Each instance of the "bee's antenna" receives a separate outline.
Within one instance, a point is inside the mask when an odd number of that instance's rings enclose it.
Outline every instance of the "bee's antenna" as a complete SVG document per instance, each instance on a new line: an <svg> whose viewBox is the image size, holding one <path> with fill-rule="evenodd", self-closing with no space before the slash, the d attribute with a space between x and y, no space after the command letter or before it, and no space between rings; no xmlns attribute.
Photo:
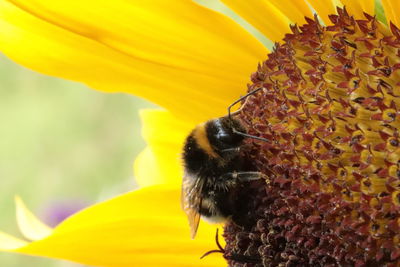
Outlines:
<svg viewBox="0 0 400 267"><path fill-rule="evenodd" d="M207 256L213 253L223 253L221 254L225 253L225 251L223 247L221 245L219 241L219 230L217 227L215 239L217 245L219 249L217 250L211 250L207 252L200 257L200 259L202 259Z"/></svg>
<svg viewBox="0 0 400 267"><path fill-rule="evenodd" d="M245 137L254 139L270 143L270 139L269 141L268 139L256 136L247 134L236 130L237 129L233 129L233 131L234 133Z"/></svg>
<svg viewBox="0 0 400 267"><path fill-rule="evenodd" d="M239 262L248 263L259 263L261 262L261 258L256 256L252 256L242 255L234 253L233 253L229 256L224 255L224 258L228 260L231 260ZM217 245L219 249L217 250L211 250L207 252L200 257L200 259L202 259L207 256L214 253L220 253L225 254L226 251L225 250L222 246L219 241L219 230L217 227L215 239Z"/></svg>
<svg viewBox="0 0 400 267"><path fill-rule="evenodd" d="M231 109L232 107L243 100L259 91L263 89L265 87L260 87L256 89L247 93L247 94L241 97L228 106L228 117L230 120L232 116ZM236 130L237 129L233 129L233 131L234 133L245 137L254 139L266 142L271 142L268 139L252 135L247 134ZM236 112L238 112L237 110Z"/></svg>
<svg viewBox="0 0 400 267"><path fill-rule="evenodd" d="M221 251L225 252L224 248L222 247L219 241L219 227L218 229L217 227L216 232L215 240L218 247Z"/></svg>
<svg viewBox="0 0 400 267"><path fill-rule="evenodd" d="M247 93L247 94L241 97L228 106L228 116L231 120L231 108L237 104L238 103L245 99L249 96L263 89L263 87L260 87L256 89Z"/></svg>

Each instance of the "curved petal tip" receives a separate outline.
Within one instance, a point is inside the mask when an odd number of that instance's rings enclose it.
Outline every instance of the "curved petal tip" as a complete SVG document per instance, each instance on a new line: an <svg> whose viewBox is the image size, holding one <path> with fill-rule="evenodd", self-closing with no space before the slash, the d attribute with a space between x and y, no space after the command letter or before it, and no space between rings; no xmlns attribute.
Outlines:
<svg viewBox="0 0 400 267"><path fill-rule="evenodd" d="M0 232L0 251L10 251L18 249L28 244L27 242L12 236L2 232Z"/></svg>
<svg viewBox="0 0 400 267"><path fill-rule="evenodd" d="M26 206L22 200L19 196L15 196L17 222L20 230L23 235L28 239L33 241L42 239L48 236L52 233L52 229L39 220Z"/></svg>

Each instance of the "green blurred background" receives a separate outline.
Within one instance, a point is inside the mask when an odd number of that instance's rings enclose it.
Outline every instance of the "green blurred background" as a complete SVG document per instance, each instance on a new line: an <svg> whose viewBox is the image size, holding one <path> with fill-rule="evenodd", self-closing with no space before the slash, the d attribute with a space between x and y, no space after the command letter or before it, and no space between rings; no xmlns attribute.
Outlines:
<svg viewBox="0 0 400 267"><path fill-rule="evenodd" d="M14 196L19 194L30 209L42 219L53 225L58 214L81 208L130 190L135 187L132 169L132 163L135 157L145 146L140 133L140 122L138 116L138 109L150 107L149 103L129 95L117 94L107 94L92 90L80 84L38 74L14 63L3 56L0 56L0 127L1 134L0 143L0 230L21 237L16 226ZM0 253L0 266L10 267L19 266L41 267L82 266L70 262Z"/></svg>

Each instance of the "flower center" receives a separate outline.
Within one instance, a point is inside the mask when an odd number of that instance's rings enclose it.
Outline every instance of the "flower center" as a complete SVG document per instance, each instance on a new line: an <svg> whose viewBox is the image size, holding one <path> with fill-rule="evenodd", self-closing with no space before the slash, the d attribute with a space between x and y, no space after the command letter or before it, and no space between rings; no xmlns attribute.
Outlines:
<svg viewBox="0 0 400 267"><path fill-rule="evenodd" d="M227 243L223 253L231 266L338 266L380 266L390 263L396 264L400 257L399 239L400 235L400 167L399 112L397 108L400 104L399 78L400 58L400 30L391 24L389 29L367 13L364 20L356 20L343 9L338 9L338 15L330 15L332 25L324 27L315 20L307 19L307 24L300 27L292 26L292 33L285 35L284 44L277 44L274 50L252 76L251 90L263 87L262 91L248 98L240 116L250 134L264 137L272 141L268 143L248 139L251 148L246 155L258 170L270 177L270 183L261 186L253 200L249 202L248 221L255 222L248 228L231 223L226 224L224 236Z"/></svg>

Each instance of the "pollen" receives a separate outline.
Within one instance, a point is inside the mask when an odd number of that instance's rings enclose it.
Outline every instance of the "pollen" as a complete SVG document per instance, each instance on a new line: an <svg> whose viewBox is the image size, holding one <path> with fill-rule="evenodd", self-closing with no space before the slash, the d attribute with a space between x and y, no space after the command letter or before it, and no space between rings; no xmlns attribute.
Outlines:
<svg viewBox="0 0 400 267"><path fill-rule="evenodd" d="M268 143L256 140L246 140L250 148L245 153L255 167L270 178L270 183L264 183L249 206L249 214L255 222L247 228L231 223L226 224L224 236L226 241L224 256L232 266L400 266L400 132L400 30L393 24L385 26L367 13L364 20L356 20L344 9L338 8L338 15L330 15L331 24L322 26L316 17L301 26L291 25L291 33L286 34L282 43L276 44L274 50L251 77L249 91L264 88L244 101L240 117L250 134L269 139Z"/></svg>

